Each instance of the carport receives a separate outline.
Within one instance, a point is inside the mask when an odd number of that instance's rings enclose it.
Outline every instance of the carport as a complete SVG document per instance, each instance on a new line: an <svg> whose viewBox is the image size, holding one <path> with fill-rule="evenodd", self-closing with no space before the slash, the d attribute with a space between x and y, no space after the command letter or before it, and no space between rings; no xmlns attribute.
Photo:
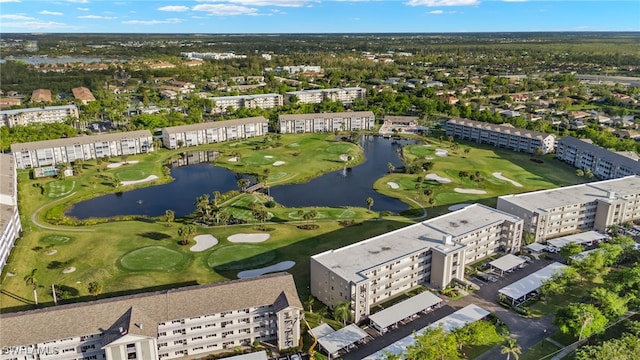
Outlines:
<svg viewBox="0 0 640 360"><path fill-rule="evenodd" d="M411 318L422 311L427 312L439 306L443 302L440 298L428 291L423 292L410 298L378 312L370 316L369 319L372 327L378 331L382 336L391 326L396 325L403 320Z"/></svg>
<svg viewBox="0 0 640 360"><path fill-rule="evenodd" d="M338 352L346 348L350 348L355 344L369 337L370 335L356 325L352 324L341 329L331 333L318 339L319 346L326 351L329 359L338 355Z"/></svg>
<svg viewBox="0 0 640 360"><path fill-rule="evenodd" d="M590 246L609 239L609 236L596 231L589 231L587 232L565 236L553 239L547 240L548 244L557 248L560 249L570 243L576 243L585 246Z"/></svg>
<svg viewBox="0 0 640 360"><path fill-rule="evenodd" d="M510 271L518 267L527 261L522 258L512 254L508 254L504 256L489 263L492 268L500 271L501 277L505 271Z"/></svg>
<svg viewBox="0 0 640 360"><path fill-rule="evenodd" d="M540 288L543 282L551 278L557 273L561 272L567 266L557 262L551 264L499 290L498 292L506 297L511 303L513 305L519 304L534 296L538 293L535 291Z"/></svg>
<svg viewBox="0 0 640 360"><path fill-rule="evenodd" d="M334 332L335 332L335 330L325 323L322 324L314 328L309 330L309 331L313 336L314 338L318 339L328 335Z"/></svg>
<svg viewBox="0 0 640 360"><path fill-rule="evenodd" d="M544 252L547 247L547 246L544 245L539 243L534 243L527 245L526 248L534 252L540 253Z"/></svg>

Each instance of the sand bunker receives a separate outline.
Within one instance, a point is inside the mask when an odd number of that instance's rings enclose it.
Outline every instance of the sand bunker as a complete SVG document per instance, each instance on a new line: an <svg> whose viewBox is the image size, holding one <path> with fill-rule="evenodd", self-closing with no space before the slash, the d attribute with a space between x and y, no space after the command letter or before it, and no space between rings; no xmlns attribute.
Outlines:
<svg viewBox="0 0 640 360"><path fill-rule="evenodd" d="M295 261L285 261L266 267L262 268L243 271L238 273L237 277L240 279L251 278L260 276L268 273L282 271L287 270L291 268L295 265Z"/></svg>
<svg viewBox="0 0 640 360"><path fill-rule="evenodd" d="M253 243L264 242L270 238L270 234L265 234L261 233L255 234L250 234L238 233L240 234L235 234L228 237L228 241L235 243Z"/></svg>
<svg viewBox="0 0 640 360"><path fill-rule="evenodd" d="M159 177L155 175L149 175L149 176L145 178L140 180L127 181L123 181L122 180L121 185L125 186L137 184L152 181L157 180Z"/></svg>
<svg viewBox="0 0 640 360"><path fill-rule="evenodd" d="M503 180L509 182L515 186L518 187L523 187L523 185L518 182L508 178L504 177L501 172L496 172L492 173L493 176L501 180Z"/></svg>
<svg viewBox="0 0 640 360"><path fill-rule="evenodd" d="M444 177L442 177L434 173L430 173L425 176L425 178L430 180L434 180L440 183L450 183L451 181L451 179Z"/></svg>
<svg viewBox="0 0 640 360"><path fill-rule="evenodd" d="M453 206L448 207L449 212L450 211L454 211L462 209L472 204L464 203L460 203L462 204L451 205Z"/></svg>
<svg viewBox="0 0 640 360"><path fill-rule="evenodd" d="M286 163L283 161L277 161L273 163L273 166L280 166Z"/></svg>
<svg viewBox="0 0 640 360"><path fill-rule="evenodd" d="M447 157L448 155L448 151L443 149L436 149L435 155L441 157Z"/></svg>
<svg viewBox="0 0 640 360"><path fill-rule="evenodd" d="M341 154L340 156L340 160L345 162L349 160L349 155L345 154Z"/></svg>
<svg viewBox="0 0 640 360"><path fill-rule="evenodd" d="M483 190L472 189L456 188L455 187L454 191L459 193L472 194L486 194L487 192Z"/></svg>
<svg viewBox="0 0 640 360"><path fill-rule="evenodd" d="M425 159L426 160L433 160L434 158L430 156L426 156Z"/></svg>
<svg viewBox="0 0 640 360"><path fill-rule="evenodd" d="M387 186L388 185L393 189L398 189L400 188L399 184L398 184L394 182L387 182Z"/></svg>
<svg viewBox="0 0 640 360"><path fill-rule="evenodd" d="M134 160L130 161L124 162L111 163L107 165L107 168L117 168L126 164L136 164L140 161Z"/></svg>
<svg viewBox="0 0 640 360"><path fill-rule="evenodd" d="M428 144L423 144L422 146L426 147L430 147L432 145Z"/></svg>
<svg viewBox="0 0 640 360"><path fill-rule="evenodd" d="M71 273L76 271L76 268L74 267L68 267L64 269L63 272L65 274Z"/></svg>
<svg viewBox="0 0 640 360"><path fill-rule="evenodd" d="M238 158L236 157L232 157L227 160L229 162L238 162Z"/></svg>
<svg viewBox="0 0 640 360"><path fill-rule="evenodd" d="M48 250L45 254L50 256L55 254L59 251L55 249L50 249L52 250Z"/></svg>
<svg viewBox="0 0 640 360"><path fill-rule="evenodd" d="M274 157L270 155L266 155L265 154L264 158L270 159Z"/></svg>
<svg viewBox="0 0 640 360"><path fill-rule="evenodd" d="M207 234L203 235L198 235L194 237L196 244L190 248L190 251L195 252L201 252L206 250L218 244L218 241L214 236Z"/></svg>

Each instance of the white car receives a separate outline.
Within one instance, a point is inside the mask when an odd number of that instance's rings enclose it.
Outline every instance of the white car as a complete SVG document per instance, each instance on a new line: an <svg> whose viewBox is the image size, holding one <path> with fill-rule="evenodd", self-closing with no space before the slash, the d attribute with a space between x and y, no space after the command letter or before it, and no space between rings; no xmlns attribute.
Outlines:
<svg viewBox="0 0 640 360"><path fill-rule="evenodd" d="M301 357L299 355L295 354L294 354L290 356L290 360L301 360Z"/></svg>

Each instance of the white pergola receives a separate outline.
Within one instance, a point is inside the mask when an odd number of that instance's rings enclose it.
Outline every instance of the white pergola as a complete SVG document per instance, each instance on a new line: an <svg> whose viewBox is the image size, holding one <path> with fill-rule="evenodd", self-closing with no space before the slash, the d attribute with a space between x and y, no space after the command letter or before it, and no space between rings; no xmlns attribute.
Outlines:
<svg viewBox="0 0 640 360"><path fill-rule="evenodd" d="M390 326L394 325L403 320L411 317L422 311L428 311L438 306L442 303L442 299L441 299L429 291L425 291L419 294L369 316L370 324L382 335Z"/></svg>
<svg viewBox="0 0 640 360"><path fill-rule="evenodd" d="M365 339L370 336L370 335L353 323L343 328L320 338L318 338L318 343L327 353L330 360L334 354L335 356L340 350L351 347L352 345Z"/></svg>
<svg viewBox="0 0 640 360"><path fill-rule="evenodd" d="M555 274L560 272L568 266L555 262L499 290L498 292L510 299L512 304L526 300L528 295L536 290L541 286L543 282L551 278Z"/></svg>
<svg viewBox="0 0 640 360"><path fill-rule="evenodd" d="M522 258L518 256L512 254L508 254L488 263L495 269L498 269L502 275L505 271L509 271L525 263L527 261Z"/></svg>

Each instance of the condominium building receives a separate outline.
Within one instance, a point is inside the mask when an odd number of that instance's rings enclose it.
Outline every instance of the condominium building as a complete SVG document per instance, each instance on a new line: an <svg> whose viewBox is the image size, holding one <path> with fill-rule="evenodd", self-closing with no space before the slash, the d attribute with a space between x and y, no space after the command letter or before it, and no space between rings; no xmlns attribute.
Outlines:
<svg viewBox="0 0 640 360"><path fill-rule="evenodd" d="M519 217L478 204L473 204L457 211L365 240L339 249L330 250L311 257L311 293L324 303L332 307L339 302L350 301L356 323L368 316L372 307L422 284L428 284L442 289L455 280L463 281L465 265L484 258L500 250L512 253L520 248L523 222Z"/></svg>
<svg viewBox="0 0 640 360"><path fill-rule="evenodd" d="M171 149L187 146L193 146L212 143L261 136L268 133L268 120L261 116L255 117L195 124L163 128L162 131L164 147Z"/></svg>
<svg viewBox="0 0 640 360"><path fill-rule="evenodd" d="M0 154L0 249L0 274L4 266L17 238L20 237L22 229L18 210L17 197L17 177L14 156L6 154Z"/></svg>
<svg viewBox="0 0 640 360"><path fill-rule="evenodd" d="M302 307L291 274L279 273L261 277L112 298L89 302L56 306L30 311L2 314L2 325L0 329L0 345L3 349L0 360L150 360L184 358L202 358L209 354L231 351L237 347L250 346L254 341L267 342L282 350L298 346L300 337L300 314Z"/></svg>
<svg viewBox="0 0 640 360"><path fill-rule="evenodd" d="M11 151L15 157L17 168L22 169L69 163L78 159L82 160L147 153L153 150L153 138L151 133L147 130L134 131L86 136L12 144Z"/></svg>
<svg viewBox="0 0 640 360"><path fill-rule="evenodd" d="M230 108L236 109L243 108L256 109L254 108L266 109L281 106L283 105L283 97L279 94L258 94L256 95L243 95L233 96L213 97L209 99L214 101L214 106L211 112L218 113L226 112Z"/></svg>
<svg viewBox="0 0 640 360"><path fill-rule="evenodd" d="M593 230L606 231L609 226L640 219L640 176L635 175L616 179L519 194L500 196L497 201L497 209L518 216L524 220L524 231L534 234L537 241L543 241L550 238L580 231Z"/></svg>
<svg viewBox="0 0 640 360"><path fill-rule="evenodd" d="M474 141L478 143L491 145L497 147L506 148L515 151L530 153L534 153L539 149L544 154L552 152L555 146L555 136L550 134L534 131L524 129L516 128L509 124L494 124L482 122L459 118L453 118L446 122L446 135L465 140Z"/></svg>
<svg viewBox="0 0 640 360"><path fill-rule="evenodd" d="M347 88L318 89L287 92L285 94L285 99L286 103L292 103L292 97L295 97L297 103L308 104L320 103L325 100L332 101L337 101L346 104L353 103L354 100L360 99L364 100L366 97L366 89L358 87L351 87Z"/></svg>
<svg viewBox="0 0 640 360"><path fill-rule="evenodd" d="M602 179L612 179L632 175L640 175L640 162L576 138L575 137L567 136L558 141L556 153L557 158L577 168L585 170L590 169L594 175Z"/></svg>
<svg viewBox="0 0 640 360"><path fill-rule="evenodd" d="M18 125L26 125L38 123L60 123L70 118L78 118L78 108L74 105L68 105L64 106L54 106L20 109L6 110L0 111L0 126L5 126L12 127Z"/></svg>
<svg viewBox="0 0 640 360"><path fill-rule="evenodd" d="M306 114L289 114L279 115L279 127L281 133L296 133L319 132L346 131L371 130L375 127L375 115L370 111L363 111L359 112L322 113Z"/></svg>

